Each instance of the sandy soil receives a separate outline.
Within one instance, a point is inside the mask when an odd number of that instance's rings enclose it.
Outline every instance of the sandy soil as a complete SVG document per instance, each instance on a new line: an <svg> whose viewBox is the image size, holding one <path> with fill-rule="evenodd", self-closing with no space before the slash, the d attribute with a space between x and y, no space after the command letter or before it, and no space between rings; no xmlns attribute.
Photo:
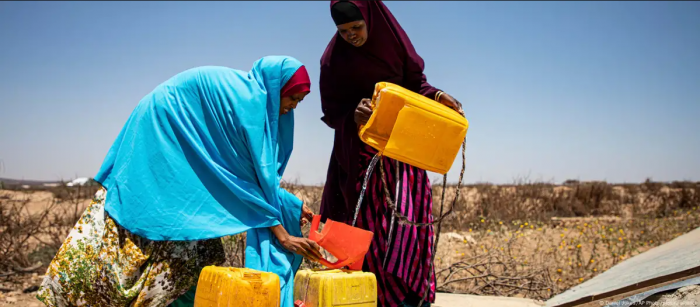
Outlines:
<svg viewBox="0 0 700 307"><path fill-rule="evenodd" d="M30 290L34 289L28 289L33 286L37 286L40 284L43 277L41 273L32 273L34 274L25 275L15 279L11 282L3 281L5 282L0 282L0 288L4 289L0 293L0 307L11 306L36 307L45 306L37 300L34 296L37 292L27 293L22 293L25 289ZM8 289L14 289L11 291L4 291ZM4 280L1 277L0 280Z"/></svg>

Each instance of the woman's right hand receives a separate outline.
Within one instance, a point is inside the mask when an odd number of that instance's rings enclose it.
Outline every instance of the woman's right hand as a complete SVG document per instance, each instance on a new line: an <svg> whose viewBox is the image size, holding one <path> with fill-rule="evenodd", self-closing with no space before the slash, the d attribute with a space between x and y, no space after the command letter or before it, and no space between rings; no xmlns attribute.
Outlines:
<svg viewBox="0 0 700 307"><path fill-rule="evenodd" d="M280 241L280 242L284 248L290 251L298 254L310 260L317 262L323 257L320 252L320 248L317 243L309 239L305 238L290 236L286 236L288 237Z"/></svg>
<svg viewBox="0 0 700 307"><path fill-rule="evenodd" d="M320 252L320 248L317 243L309 239L291 236L284 228L281 224L269 228L284 248L299 255L316 262L323 257Z"/></svg>
<svg viewBox="0 0 700 307"><path fill-rule="evenodd" d="M371 100L366 98L362 99L355 110L354 114L354 118L355 122L359 125L365 125L369 119L373 112L371 108Z"/></svg>

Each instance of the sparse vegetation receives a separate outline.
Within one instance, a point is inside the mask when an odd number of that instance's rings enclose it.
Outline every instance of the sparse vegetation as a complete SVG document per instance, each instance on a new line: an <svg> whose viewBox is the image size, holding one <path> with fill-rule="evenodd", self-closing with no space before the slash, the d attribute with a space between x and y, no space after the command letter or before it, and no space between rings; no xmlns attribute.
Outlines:
<svg viewBox="0 0 700 307"><path fill-rule="evenodd" d="M453 215L445 220L436 262L439 289L443 291L476 294L524 297L544 300L600 273L620 262L700 226L700 182L680 182L662 183L649 180L640 184L615 184L569 180L561 185L537 182L519 182L509 185L475 184L463 187ZM0 283L0 288L9 289L15 285L14 279L31 272L42 273L96 190L97 186L79 187L61 187L0 190ZM245 235L222 238L227 252L227 265L242 266L244 259ZM318 212L322 188L285 183L285 188L302 198L309 207ZM448 201L454 196L456 187L449 187L445 190ZM437 199L442 191L437 183L433 193ZM305 268L312 265L304 261Z"/></svg>

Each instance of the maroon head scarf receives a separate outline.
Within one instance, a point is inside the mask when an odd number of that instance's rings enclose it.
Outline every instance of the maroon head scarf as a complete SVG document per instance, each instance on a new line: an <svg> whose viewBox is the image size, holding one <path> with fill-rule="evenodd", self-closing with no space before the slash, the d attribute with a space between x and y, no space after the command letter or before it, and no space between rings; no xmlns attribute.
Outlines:
<svg viewBox="0 0 700 307"><path fill-rule="evenodd" d="M310 88L311 82L307 71L305 66L301 66L287 82L281 90L281 97L291 96L298 93L306 92L310 92Z"/></svg>
<svg viewBox="0 0 700 307"><path fill-rule="evenodd" d="M359 151L362 145L354 119L354 110L362 98L371 98L376 83L384 81L394 83L432 99L438 90L428 83L424 74L424 61L416 52L409 38L387 7L380 1L345 1L352 3L360 10L368 28L368 39L361 47L354 47L343 39L337 32L329 43L321 59L320 90L323 114L322 121L335 130L335 140L322 200L321 213L323 217L339 221L347 221L352 215L357 199L356 189L359 171ZM341 1L331 1L331 6Z"/></svg>

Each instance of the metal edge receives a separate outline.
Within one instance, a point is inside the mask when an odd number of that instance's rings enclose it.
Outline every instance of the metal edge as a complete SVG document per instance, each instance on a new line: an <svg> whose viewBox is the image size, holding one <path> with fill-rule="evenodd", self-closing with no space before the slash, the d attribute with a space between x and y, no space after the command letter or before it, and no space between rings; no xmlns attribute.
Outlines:
<svg viewBox="0 0 700 307"><path fill-rule="evenodd" d="M678 272L650 279L614 290L600 294L587 296L573 301L554 306L559 307L582 306L601 306L599 301L604 300L608 301L610 303L623 299L630 296L648 291L660 286L664 286L692 278L700 277L700 266L698 266L693 268Z"/></svg>

